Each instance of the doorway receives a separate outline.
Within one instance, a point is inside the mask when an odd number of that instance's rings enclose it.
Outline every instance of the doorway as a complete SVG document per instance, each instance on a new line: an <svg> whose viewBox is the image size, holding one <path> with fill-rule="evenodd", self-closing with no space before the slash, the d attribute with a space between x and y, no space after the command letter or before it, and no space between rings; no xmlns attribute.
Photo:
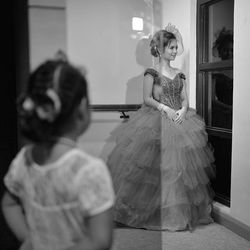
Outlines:
<svg viewBox="0 0 250 250"><path fill-rule="evenodd" d="M234 14L234 0L198 0L197 5L197 96L197 111L203 116L205 120L210 141L214 149L216 172L216 178L213 182L213 186L216 195L215 200L227 206L230 206L231 167L232 140L233 94L233 36Z"/></svg>

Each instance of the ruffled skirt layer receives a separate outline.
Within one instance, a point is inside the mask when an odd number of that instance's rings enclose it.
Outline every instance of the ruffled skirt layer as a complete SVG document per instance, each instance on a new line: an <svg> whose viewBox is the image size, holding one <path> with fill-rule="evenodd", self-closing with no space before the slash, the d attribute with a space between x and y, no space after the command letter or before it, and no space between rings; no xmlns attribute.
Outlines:
<svg viewBox="0 0 250 250"><path fill-rule="evenodd" d="M195 110L189 109L186 116L186 120L182 124L177 125L166 116L160 114L160 112L152 108L143 105L141 109L137 111L129 121L118 128L113 134L117 143L110 155L107 163L111 173L117 198L115 206L114 220L129 226L139 228L144 228L156 230L163 230L167 229L172 231L190 229L196 225L202 223L209 223L213 221L210 215L213 192L209 186L209 181L213 174L213 164L214 159L212 149L208 144L204 121L196 114Z"/></svg>

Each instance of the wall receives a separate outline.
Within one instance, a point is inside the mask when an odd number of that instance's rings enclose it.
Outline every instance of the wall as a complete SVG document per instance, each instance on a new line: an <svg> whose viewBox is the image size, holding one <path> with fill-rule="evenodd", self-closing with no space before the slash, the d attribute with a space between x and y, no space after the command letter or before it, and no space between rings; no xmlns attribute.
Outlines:
<svg viewBox="0 0 250 250"><path fill-rule="evenodd" d="M250 28L250 13L249 15L250 3L248 0L235 0L234 21L234 92L233 101L234 99L233 108L233 131L232 154L231 200L231 207L230 211L231 215L249 226L250 226L250 182L249 180L250 176L250 159L249 155L250 143L250 120L249 97L250 89L249 80L250 50L249 48L250 40L249 32Z"/></svg>
<svg viewBox="0 0 250 250"><path fill-rule="evenodd" d="M152 29L152 22L157 22L152 17L152 6L143 0L139 0L135 1L131 0L111 0L107 1L97 0L72 0L66 2L67 6L67 49L71 60L77 64L86 66L90 83L90 91L92 103L97 104L107 104L142 103L142 75L146 67L153 62L149 55L149 46L145 49L143 55L138 48L141 38L149 35ZM140 32L136 32L132 30L132 17L140 17L144 19L144 29ZM134 96L135 92L139 95ZM148 55L148 58L142 58Z"/></svg>
<svg viewBox="0 0 250 250"><path fill-rule="evenodd" d="M65 4L65 0L29 0L29 31L30 53L30 67L32 70L39 64L43 61L55 55L58 50L66 51L66 27Z"/></svg>

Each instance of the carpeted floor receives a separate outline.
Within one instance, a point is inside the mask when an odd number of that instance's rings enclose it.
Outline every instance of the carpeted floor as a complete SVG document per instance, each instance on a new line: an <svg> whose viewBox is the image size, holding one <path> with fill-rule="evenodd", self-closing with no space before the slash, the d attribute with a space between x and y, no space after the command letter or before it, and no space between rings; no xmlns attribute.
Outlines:
<svg viewBox="0 0 250 250"><path fill-rule="evenodd" d="M113 245L112 250L250 250L250 242L241 237L224 227L216 223L211 223L213 224L198 227L192 232L187 231L177 232L161 231L163 232L128 228L116 228L115 231Z"/></svg>

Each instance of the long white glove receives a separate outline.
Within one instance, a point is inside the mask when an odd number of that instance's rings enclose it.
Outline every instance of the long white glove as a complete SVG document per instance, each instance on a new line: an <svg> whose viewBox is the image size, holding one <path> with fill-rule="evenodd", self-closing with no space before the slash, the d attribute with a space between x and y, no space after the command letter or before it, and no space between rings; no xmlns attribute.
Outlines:
<svg viewBox="0 0 250 250"><path fill-rule="evenodd" d="M173 109L169 107L168 106L161 103L162 104L159 104L157 108L161 113L163 112L167 114L169 118L173 121L175 121L175 120L177 116L176 111Z"/></svg>

